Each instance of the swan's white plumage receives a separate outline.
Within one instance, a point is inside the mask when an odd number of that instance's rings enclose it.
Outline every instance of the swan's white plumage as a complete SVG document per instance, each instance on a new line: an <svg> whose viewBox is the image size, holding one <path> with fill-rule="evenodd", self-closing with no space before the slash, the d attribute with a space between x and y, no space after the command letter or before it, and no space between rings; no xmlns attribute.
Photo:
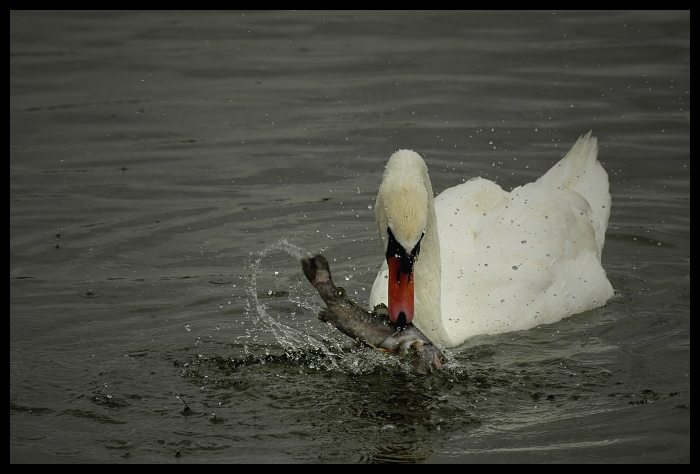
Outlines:
<svg viewBox="0 0 700 474"><path fill-rule="evenodd" d="M610 209L610 197L606 172L597 160L597 140L590 133L580 138L564 158L536 181L506 192L489 180L476 178L446 190L434 198L425 163L419 155L409 150L400 150L392 156L387 164L375 207L378 228L381 240L386 249L388 225L400 244L410 251L425 231L415 271L415 309L414 324L436 343L445 347L455 346L476 335L528 329L603 305L614 293L601 264L601 256ZM387 266L385 261L371 290L370 305L387 304Z"/></svg>

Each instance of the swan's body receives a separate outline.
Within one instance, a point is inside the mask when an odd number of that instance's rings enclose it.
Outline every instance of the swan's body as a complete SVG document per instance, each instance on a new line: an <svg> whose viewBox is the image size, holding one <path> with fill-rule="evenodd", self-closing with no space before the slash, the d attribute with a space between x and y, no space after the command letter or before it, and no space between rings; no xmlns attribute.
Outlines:
<svg viewBox="0 0 700 474"><path fill-rule="evenodd" d="M446 190L434 198L425 163L419 155L410 150L400 150L392 156L387 164L375 207L380 238L386 249L392 238L409 253L418 244L419 252L413 272L415 290L413 323L435 343L444 347L454 347L472 336L528 329L537 325L556 322L568 316L601 306L614 294L601 263L601 257L611 204L607 174L597 159L597 139L589 133L580 138L565 157L537 181L506 192L489 180L476 178ZM388 267L385 261L373 285L370 300L371 307L388 301Z"/></svg>

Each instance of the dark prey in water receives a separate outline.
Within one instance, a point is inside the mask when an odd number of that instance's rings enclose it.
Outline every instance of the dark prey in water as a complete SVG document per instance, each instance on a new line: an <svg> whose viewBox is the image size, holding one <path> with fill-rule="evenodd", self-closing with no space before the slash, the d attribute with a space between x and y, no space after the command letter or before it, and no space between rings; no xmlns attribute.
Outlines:
<svg viewBox="0 0 700 474"><path fill-rule="evenodd" d="M387 306L379 305L372 311L367 310L350 299L343 288L335 286L331 278L328 262L321 254L301 260L302 269L307 278L317 290L327 307L319 312L319 319L330 323L346 335L383 352L394 353L411 361L416 372L424 374L428 374L440 368L447 361L440 350L417 328L412 323L399 328L389 320Z"/></svg>

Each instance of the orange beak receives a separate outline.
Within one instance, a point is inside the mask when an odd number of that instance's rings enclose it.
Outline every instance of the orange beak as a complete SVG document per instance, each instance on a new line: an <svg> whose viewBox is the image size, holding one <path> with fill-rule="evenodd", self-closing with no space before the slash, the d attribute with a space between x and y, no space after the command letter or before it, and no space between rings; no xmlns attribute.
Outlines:
<svg viewBox="0 0 700 474"><path fill-rule="evenodd" d="M405 273L401 272L400 257L391 257L387 259L389 272L388 287L388 307L389 317L392 322L400 326L404 326L410 324L414 316L414 285L413 270L411 269L410 273Z"/></svg>

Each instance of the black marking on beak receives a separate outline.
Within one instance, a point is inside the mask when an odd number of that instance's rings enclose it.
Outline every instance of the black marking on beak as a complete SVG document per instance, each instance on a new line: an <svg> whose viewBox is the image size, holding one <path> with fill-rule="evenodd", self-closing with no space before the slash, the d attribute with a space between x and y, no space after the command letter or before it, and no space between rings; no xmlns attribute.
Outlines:
<svg viewBox="0 0 700 474"><path fill-rule="evenodd" d="M418 242L411 251L411 254L407 253L403 246L398 243L389 227L387 227L387 231L389 239L386 252L386 259L397 257L400 259L400 272L396 276L398 282L400 278L400 274L412 275L414 264L420 252L420 246L425 233L424 231Z"/></svg>
<svg viewBox="0 0 700 474"><path fill-rule="evenodd" d="M399 327L405 327L407 324L406 320L406 316L404 312L402 311L401 311L398 316L397 320L395 324Z"/></svg>

